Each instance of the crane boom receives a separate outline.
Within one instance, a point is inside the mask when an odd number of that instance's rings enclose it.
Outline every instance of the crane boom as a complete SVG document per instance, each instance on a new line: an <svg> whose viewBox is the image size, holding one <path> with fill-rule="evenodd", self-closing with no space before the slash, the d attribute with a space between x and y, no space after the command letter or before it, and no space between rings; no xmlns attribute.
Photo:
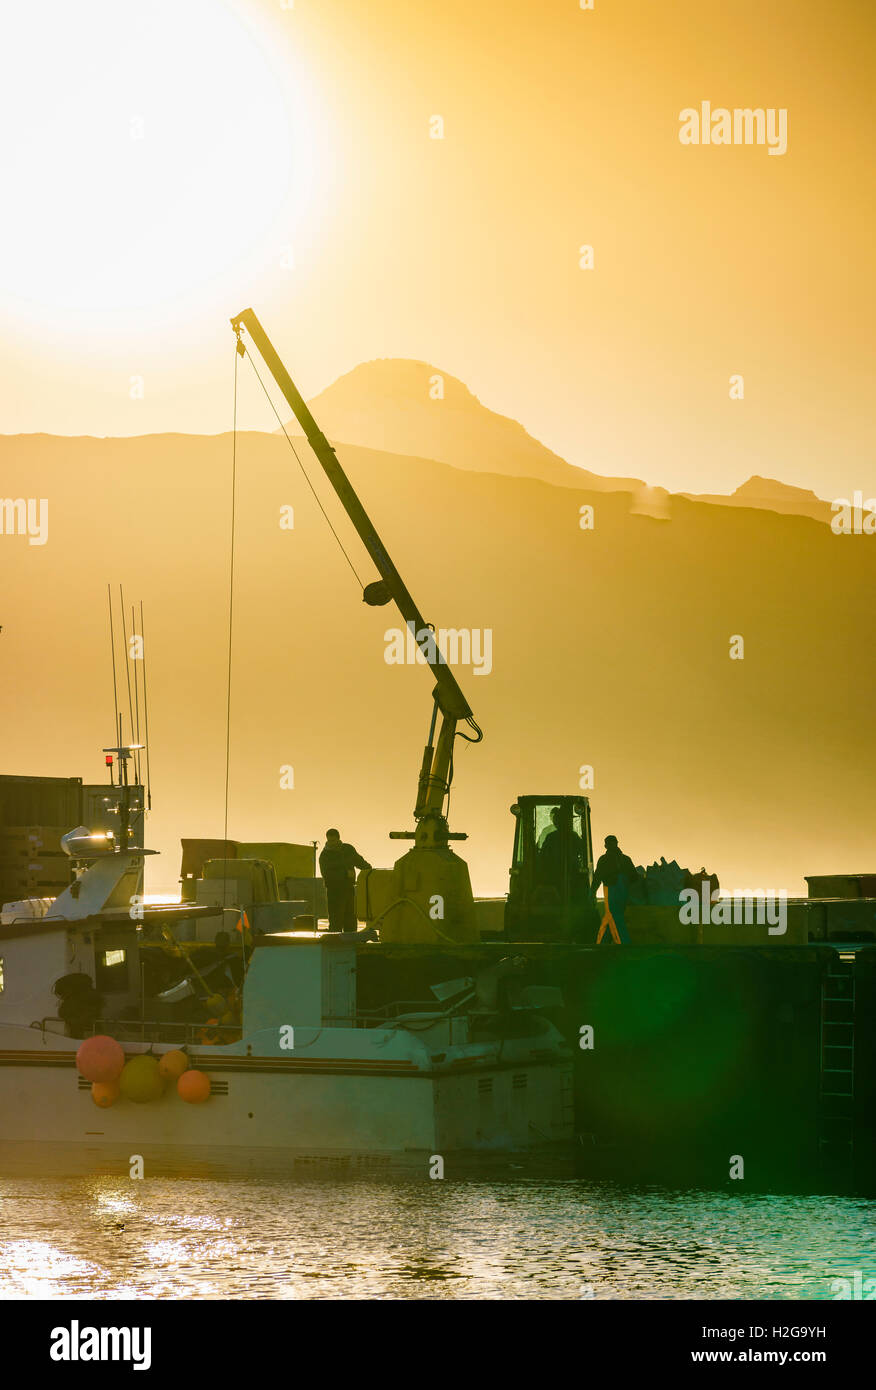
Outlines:
<svg viewBox="0 0 876 1390"><path fill-rule="evenodd" d="M249 307L230 320L238 339L238 351L245 352L240 336L243 329L248 332L287 403L290 407L339 499L379 572L383 583L366 586L365 601L375 605L393 600L431 668L436 680L432 698L443 716L437 747L433 747L434 718L420 773L415 817L419 818L429 812L441 814L449 784L453 745L458 720L472 720L472 711L450 669L434 641L419 643L420 634L430 631L341 465L334 449L316 422L253 310Z"/></svg>

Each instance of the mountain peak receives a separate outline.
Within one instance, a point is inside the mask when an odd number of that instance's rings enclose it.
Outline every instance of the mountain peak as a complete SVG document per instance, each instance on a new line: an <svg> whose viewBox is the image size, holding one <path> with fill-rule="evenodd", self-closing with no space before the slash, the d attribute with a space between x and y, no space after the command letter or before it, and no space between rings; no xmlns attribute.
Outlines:
<svg viewBox="0 0 876 1390"><path fill-rule="evenodd" d="M682 493L689 500L772 511L781 514L804 516L821 521L830 521L830 509L828 503L821 499L812 491L759 475L753 475L730 494L702 494Z"/></svg>
<svg viewBox="0 0 876 1390"><path fill-rule="evenodd" d="M343 402L359 407L367 400L375 398L409 402L413 404L442 400L457 408L461 406L477 409L480 404L477 398L461 380L429 363L415 359L379 358L361 363L340 377L316 398L314 403L325 402L336 408Z"/></svg>
<svg viewBox="0 0 876 1390"><path fill-rule="evenodd" d="M537 479L558 486L598 490L638 490L642 485L637 479L605 478L569 464L533 437L517 421L491 410L457 377L427 362L409 359L381 358L362 363L336 380L308 404L320 426L332 441L415 458L428 458L461 469Z"/></svg>
<svg viewBox="0 0 876 1390"><path fill-rule="evenodd" d="M752 475L747 481L736 488L733 495L737 497L756 498L762 500L787 500L791 494L813 503L819 503L821 499L812 491L759 475Z"/></svg>

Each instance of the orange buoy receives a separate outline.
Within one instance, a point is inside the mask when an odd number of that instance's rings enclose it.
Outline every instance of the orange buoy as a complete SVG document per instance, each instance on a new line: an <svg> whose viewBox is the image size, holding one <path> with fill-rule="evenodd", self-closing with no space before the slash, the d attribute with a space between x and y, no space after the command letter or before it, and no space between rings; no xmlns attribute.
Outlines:
<svg viewBox="0 0 876 1390"><path fill-rule="evenodd" d="M195 1069L189 1069L178 1078L177 1089L179 1096L189 1104L200 1104L209 1099L211 1092L211 1084L208 1076L202 1071Z"/></svg>
<svg viewBox="0 0 876 1390"><path fill-rule="evenodd" d="M124 1048L114 1039L105 1035L96 1035L82 1042L76 1053L76 1066L83 1078L92 1082L109 1082L118 1079L125 1064Z"/></svg>
<svg viewBox="0 0 876 1390"><path fill-rule="evenodd" d="M163 1080L159 1070L159 1064L156 1058L146 1053L132 1057L125 1065L120 1076L120 1090L123 1097L138 1103L143 1103L158 1099L163 1094Z"/></svg>
<svg viewBox="0 0 876 1390"><path fill-rule="evenodd" d="M161 1055L158 1064L160 1075L166 1080L176 1081L189 1067L189 1058L183 1050L173 1050Z"/></svg>
<svg viewBox="0 0 876 1390"><path fill-rule="evenodd" d="M91 1095L94 1104L101 1108L109 1108L120 1095L120 1087L118 1079L106 1082L92 1082Z"/></svg>

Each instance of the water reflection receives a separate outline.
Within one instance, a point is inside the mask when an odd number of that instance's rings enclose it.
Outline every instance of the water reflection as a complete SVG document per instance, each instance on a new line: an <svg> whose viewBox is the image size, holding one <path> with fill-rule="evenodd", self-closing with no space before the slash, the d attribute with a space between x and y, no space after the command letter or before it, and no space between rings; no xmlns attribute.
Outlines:
<svg viewBox="0 0 876 1390"><path fill-rule="evenodd" d="M451 1299L830 1298L833 1279L858 1269L866 1279L876 1274L873 1204L862 1199L665 1191L568 1180L501 1182L308 1180L303 1182L34 1179L0 1180L0 1294L1 1298L350 1298Z"/></svg>

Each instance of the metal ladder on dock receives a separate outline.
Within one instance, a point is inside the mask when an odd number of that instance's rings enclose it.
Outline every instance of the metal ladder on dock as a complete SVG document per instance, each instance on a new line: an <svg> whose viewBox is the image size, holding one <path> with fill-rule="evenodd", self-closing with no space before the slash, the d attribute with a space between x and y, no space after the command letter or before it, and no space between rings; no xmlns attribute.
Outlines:
<svg viewBox="0 0 876 1390"><path fill-rule="evenodd" d="M852 1168L854 1157L855 1057L855 1023L856 989L854 952L837 952L822 980L819 1061L819 1157L824 1164Z"/></svg>

